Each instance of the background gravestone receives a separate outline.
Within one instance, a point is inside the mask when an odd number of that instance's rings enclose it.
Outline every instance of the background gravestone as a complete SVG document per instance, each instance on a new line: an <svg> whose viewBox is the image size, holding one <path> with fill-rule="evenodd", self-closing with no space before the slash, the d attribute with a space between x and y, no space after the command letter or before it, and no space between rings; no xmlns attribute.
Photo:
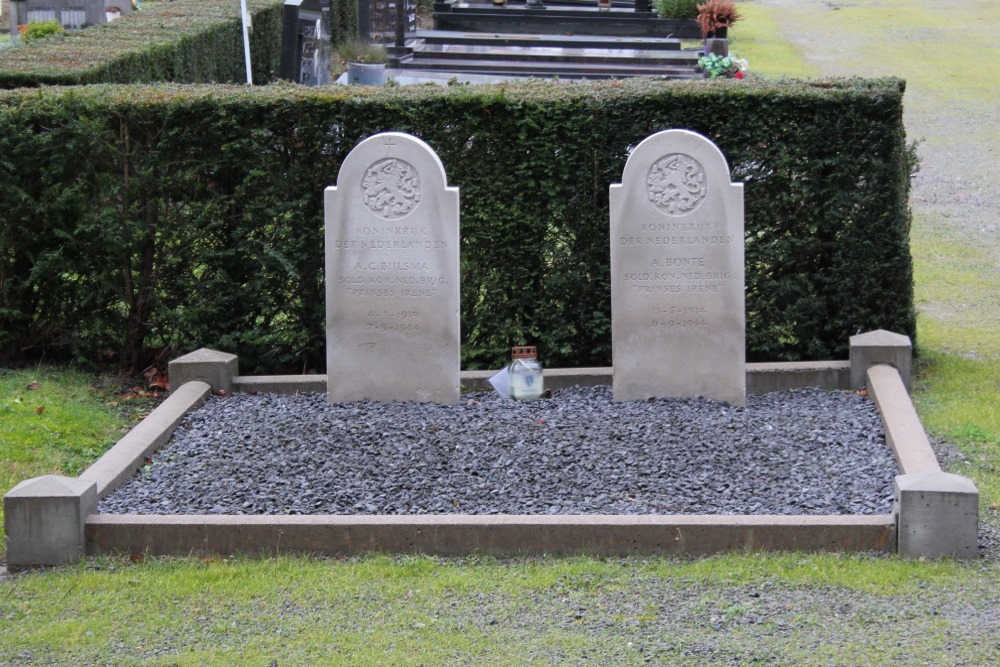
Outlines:
<svg viewBox="0 0 1000 667"><path fill-rule="evenodd" d="M79 29L107 22L106 7L116 7L122 16L134 11L130 0L11 0L8 4L10 34L15 40L18 35L18 25L54 20L67 29Z"/></svg>
<svg viewBox="0 0 1000 667"><path fill-rule="evenodd" d="M281 78L308 86L326 85L331 83L330 65L330 12L329 3L321 0L285 0L282 10L282 23L281 46L279 69Z"/></svg>
<svg viewBox="0 0 1000 667"><path fill-rule="evenodd" d="M332 402L372 399L456 403L459 398L460 333L459 316L459 189L447 186L444 168L434 151L420 139L403 133L384 133L367 138L352 150L341 167L336 187L328 187L325 194L326 307L328 398Z"/></svg>
<svg viewBox="0 0 1000 667"><path fill-rule="evenodd" d="M362 39L376 43L392 43L395 34L398 17L398 11L397 0L359 0L358 5L358 29ZM416 16L417 4L416 0L398 0L404 3L404 33L413 33L416 29Z"/></svg>
<svg viewBox="0 0 1000 667"><path fill-rule="evenodd" d="M634 149L625 166L621 183L610 186L613 388L615 400L702 396L739 405L745 404L744 226L742 184L731 184L728 165L720 150L707 138L687 130L667 130L648 137Z"/></svg>

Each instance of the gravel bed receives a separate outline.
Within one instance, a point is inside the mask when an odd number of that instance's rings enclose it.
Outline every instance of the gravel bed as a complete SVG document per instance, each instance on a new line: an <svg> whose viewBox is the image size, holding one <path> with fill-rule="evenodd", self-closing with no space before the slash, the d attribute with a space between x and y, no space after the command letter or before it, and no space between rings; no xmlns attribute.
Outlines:
<svg viewBox="0 0 1000 667"><path fill-rule="evenodd" d="M873 402L854 393L799 390L749 397L745 409L702 399L662 399L614 403L609 386L557 390L552 398L518 403L488 392L466 394L457 406L367 402L331 405L321 393L287 396L267 394L214 398L186 417L168 444L130 481L99 503L103 513L177 514L877 514L890 512L896 469Z"/></svg>

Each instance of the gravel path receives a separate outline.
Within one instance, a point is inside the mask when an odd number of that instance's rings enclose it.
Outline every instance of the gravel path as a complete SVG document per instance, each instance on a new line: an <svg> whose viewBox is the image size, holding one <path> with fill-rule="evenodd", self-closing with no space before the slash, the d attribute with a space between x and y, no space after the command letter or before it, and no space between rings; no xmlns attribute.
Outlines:
<svg viewBox="0 0 1000 667"><path fill-rule="evenodd" d="M330 405L322 394L215 397L186 418L170 442L135 479L101 502L102 513L239 514L872 514L890 512L896 465L884 441L881 423L871 400L853 393L804 390L749 397L746 409L696 398L613 402L609 386L558 390L551 399L518 403L491 392L468 394L456 406L370 402Z"/></svg>

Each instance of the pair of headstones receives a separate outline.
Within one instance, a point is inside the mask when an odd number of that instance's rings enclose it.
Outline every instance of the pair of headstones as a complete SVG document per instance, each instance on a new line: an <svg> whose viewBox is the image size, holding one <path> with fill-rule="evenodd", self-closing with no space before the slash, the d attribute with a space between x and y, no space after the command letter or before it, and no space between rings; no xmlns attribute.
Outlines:
<svg viewBox="0 0 1000 667"><path fill-rule="evenodd" d="M19 26L35 22L56 21L66 29L77 29L108 22L111 15L119 16L131 13L133 8L130 0L46 0L11 0L7 5L9 16L10 33L16 40Z"/></svg>
<svg viewBox="0 0 1000 667"><path fill-rule="evenodd" d="M328 187L325 194L326 306L328 397L333 402L372 399L455 403L460 396L459 273L459 189L447 186L445 171L435 152L420 139L403 133L383 133L364 140L347 156L339 173L337 187ZM613 380L616 401L658 396L702 396L741 405L745 403L743 185L732 183L723 153L709 139L687 130L667 130L648 137L630 153L621 182L610 189Z"/></svg>

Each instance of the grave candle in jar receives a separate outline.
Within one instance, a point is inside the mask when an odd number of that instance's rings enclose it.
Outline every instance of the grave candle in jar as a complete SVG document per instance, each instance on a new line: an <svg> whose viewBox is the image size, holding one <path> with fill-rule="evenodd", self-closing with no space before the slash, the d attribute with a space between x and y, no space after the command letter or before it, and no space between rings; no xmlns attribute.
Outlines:
<svg viewBox="0 0 1000 667"><path fill-rule="evenodd" d="M537 358L537 350L535 346L514 346L512 350L512 362L508 369L510 385L511 397L517 400L535 399L540 397L543 392L543 379L542 368Z"/></svg>

